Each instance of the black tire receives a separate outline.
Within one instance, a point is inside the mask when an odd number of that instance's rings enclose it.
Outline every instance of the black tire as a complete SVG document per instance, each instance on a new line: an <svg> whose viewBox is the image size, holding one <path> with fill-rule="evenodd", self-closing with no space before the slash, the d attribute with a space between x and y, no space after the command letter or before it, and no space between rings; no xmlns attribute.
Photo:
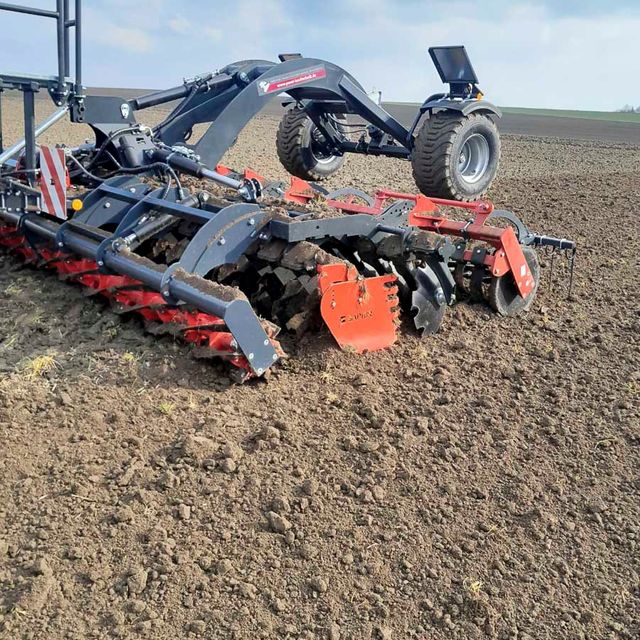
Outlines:
<svg viewBox="0 0 640 640"><path fill-rule="evenodd" d="M276 138L276 144L278 156L285 169L291 174L308 181L323 181L341 168L345 160L344 156L322 154L314 143L312 136L317 129L311 120L301 108L296 107L287 111L281 119Z"/></svg>
<svg viewBox="0 0 640 640"><path fill-rule="evenodd" d="M479 113L473 113L465 116L457 112L442 111L433 114L425 121L416 137L411 159L414 179L419 190L425 195L462 201L475 200L485 195L497 173L500 157L500 139L496 125L489 116ZM464 144L468 142L466 155L467 163L462 163ZM471 163L474 154L480 159Z"/></svg>

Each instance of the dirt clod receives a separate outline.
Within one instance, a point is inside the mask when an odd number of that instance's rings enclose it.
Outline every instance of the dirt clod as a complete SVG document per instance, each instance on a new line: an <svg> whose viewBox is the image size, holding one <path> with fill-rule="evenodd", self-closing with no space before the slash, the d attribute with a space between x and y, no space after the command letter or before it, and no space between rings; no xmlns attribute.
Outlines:
<svg viewBox="0 0 640 640"><path fill-rule="evenodd" d="M216 571L217 575L227 575L233 573L233 566L232 562L228 559L222 559L217 562L216 567Z"/></svg>
<svg viewBox="0 0 640 640"><path fill-rule="evenodd" d="M180 520L187 521L191 519L191 513L192 509L190 505L183 504L179 504L177 508L177 514Z"/></svg>
<svg viewBox="0 0 640 640"><path fill-rule="evenodd" d="M133 569L129 574L126 581L128 588L130 594L141 594L145 589L147 585L148 575L148 571L143 567L138 567Z"/></svg>
<svg viewBox="0 0 640 640"><path fill-rule="evenodd" d="M306 479L302 484L300 488L301 493L308 496L312 496L316 494L318 490L319 486L317 481L313 479Z"/></svg>
<svg viewBox="0 0 640 640"><path fill-rule="evenodd" d="M191 622L188 626L188 630L193 634L199 636L204 635L206 631L207 627L206 623L202 620L198 620Z"/></svg>
<svg viewBox="0 0 640 640"><path fill-rule="evenodd" d="M310 579L308 585L309 583L309 588L318 593L326 593L329 587L327 581L321 577L316 576Z"/></svg>
<svg viewBox="0 0 640 640"><path fill-rule="evenodd" d="M220 469L225 473L230 474L236 471L238 466L236 462L233 458L224 458L220 463Z"/></svg>
<svg viewBox="0 0 640 640"><path fill-rule="evenodd" d="M271 530L275 532L280 534L284 534L291 529L292 525L290 521L285 517L271 510L267 515L267 517Z"/></svg>
<svg viewBox="0 0 640 640"><path fill-rule="evenodd" d="M114 513L113 518L116 523L129 523L133 521L135 516L132 508L128 506L125 506L120 508Z"/></svg>

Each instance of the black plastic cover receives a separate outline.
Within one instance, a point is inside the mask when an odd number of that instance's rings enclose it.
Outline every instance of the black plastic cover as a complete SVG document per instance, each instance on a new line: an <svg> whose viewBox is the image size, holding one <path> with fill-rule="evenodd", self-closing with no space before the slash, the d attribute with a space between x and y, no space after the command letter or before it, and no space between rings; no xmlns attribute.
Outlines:
<svg viewBox="0 0 640 640"><path fill-rule="evenodd" d="M455 84L462 83L477 84L478 80L464 46L441 46L429 48L429 53L443 83Z"/></svg>

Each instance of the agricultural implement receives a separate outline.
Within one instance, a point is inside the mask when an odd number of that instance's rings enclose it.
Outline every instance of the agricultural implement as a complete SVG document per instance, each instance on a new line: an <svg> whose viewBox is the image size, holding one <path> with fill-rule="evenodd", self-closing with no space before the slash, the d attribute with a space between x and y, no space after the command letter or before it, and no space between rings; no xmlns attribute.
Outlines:
<svg viewBox="0 0 640 640"><path fill-rule="evenodd" d="M471 200L453 181L455 199L380 190L371 196L356 189L328 190L299 176L310 168L300 160L311 149L318 166L348 151L411 158L416 173L416 156L422 154L414 129L406 130L373 101L349 74L329 62L292 55L280 55L280 62L242 61L184 82L181 86L131 99L85 95L81 79L81 1L77 0L71 17L68 0L58 0L55 12L0 3L2 9L54 18L58 27L58 75L49 77L0 74L1 88L22 91L24 103L25 139L0 152L0 245L68 281L82 284L88 293L108 299L118 313L139 314L150 332L176 336L193 345L196 356L222 358L238 381L262 375L285 354L277 339L281 329L300 334L326 325L340 347L362 352L385 348L395 342L401 310L407 312L422 335L437 332L447 307L463 297L484 298L501 315L511 316L530 308L541 278L535 246L575 251L573 241L534 234L512 212L496 211L488 200ZM270 100L285 92L296 105L283 117L278 136L278 154L295 174L289 183L271 182L250 169L239 173L219 163L248 121ZM432 125L458 131L495 109L481 100L463 48L450 47L431 52L445 77L458 77L449 94L432 97L420 108ZM91 126L96 141L75 147L38 145L37 136L64 117ZM461 171L471 156L477 169L490 161L476 128L465 150L463 137L440 144L449 162L452 145L462 145L453 165ZM135 112L171 102L174 107L164 121L152 128L136 122ZM39 126L35 126L35 94L46 89L59 109ZM345 134L347 113L368 121L366 137L353 145ZM75 80L69 80L71 29L75 29ZM188 144L195 124L210 125L196 144ZM465 220L450 219L444 211L462 211ZM452 177L449 166L440 164L440 173Z"/></svg>

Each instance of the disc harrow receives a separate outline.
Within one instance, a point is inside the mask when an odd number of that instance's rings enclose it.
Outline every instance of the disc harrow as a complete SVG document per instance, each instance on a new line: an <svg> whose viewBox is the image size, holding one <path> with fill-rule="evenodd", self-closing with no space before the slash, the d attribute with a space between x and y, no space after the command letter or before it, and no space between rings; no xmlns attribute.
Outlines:
<svg viewBox="0 0 640 640"><path fill-rule="evenodd" d="M186 193L183 187L166 189L124 175L104 180L95 189L77 190L69 202L69 220L60 220L33 211L24 192L4 192L3 201L18 200L22 206L0 209L0 217L10 223L0 228L0 245L32 264L56 272L60 279L82 285L88 295L105 298L117 314L138 314L151 334L175 336L193 347L195 357L222 359L238 382L263 374L285 354L277 339L281 328L299 335L326 326L340 347L361 353L386 348L396 341L401 310L412 316L416 329L424 335L437 333L449 305L466 296L483 297L501 315L510 316L530 308L541 275L533 245L573 248L572 242L532 234L513 213L495 211L489 201L465 203L381 190L370 196L350 187L331 193L295 178L290 184L271 183L254 171L238 173L219 165L221 175L251 179L275 195L258 204L242 202L230 191ZM450 219L441 213L444 206L473 214L467 221ZM486 223L493 218L510 221L509 226L495 227Z"/></svg>
<svg viewBox="0 0 640 640"><path fill-rule="evenodd" d="M238 381L262 376L285 355L279 340L281 330L298 335L325 327L340 347L361 353L386 348L395 343L402 314L411 317L417 331L426 336L439 330L448 306L464 298L487 301L500 315L511 316L530 309L541 276L535 246L576 251L573 241L534 234L512 212L498 211L483 197L498 169L499 137L493 119L500 111L484 100L464 47L437 47L429 51L450 93L432 96L419 109L412 127L407 129L367 95L353 77L331 62L290 54L280 56L280 63L248 59L184 81L183 85L128 100L114 96L87 96L81 81L81 0L75 0L72 20L68 17L69 3L59 1L56 13L11 4L0 9L56 18L58 29L58 75L37 77L0 73L0 89L23 92L25 137L0 153L0 245L30 264L56 273L60 279L82 286L87 295L105 299L116 313L139 316L150 333L178 338L190 345L195 356L220 358ZM282 118L276 145L279 158L292 175L290 181L270 181L252 169L237 171L219 162L252 117L284 91L294 103ZM410 160L420 195L381 189L372 194L352 187L329 191L318 183L339 168L348 152ZM64 117L91 127L96 139L76 147L38 145L38 136ZM148 107L172 103L171 113L153 128L137 122L135 115ZM35 94L45 88L59 109L35 127ZM76 81L70 82L68 29L76 28ZM190 143L194 126L209 125L196 143ZM365 128L348 121L357 115Z"/></svg>

